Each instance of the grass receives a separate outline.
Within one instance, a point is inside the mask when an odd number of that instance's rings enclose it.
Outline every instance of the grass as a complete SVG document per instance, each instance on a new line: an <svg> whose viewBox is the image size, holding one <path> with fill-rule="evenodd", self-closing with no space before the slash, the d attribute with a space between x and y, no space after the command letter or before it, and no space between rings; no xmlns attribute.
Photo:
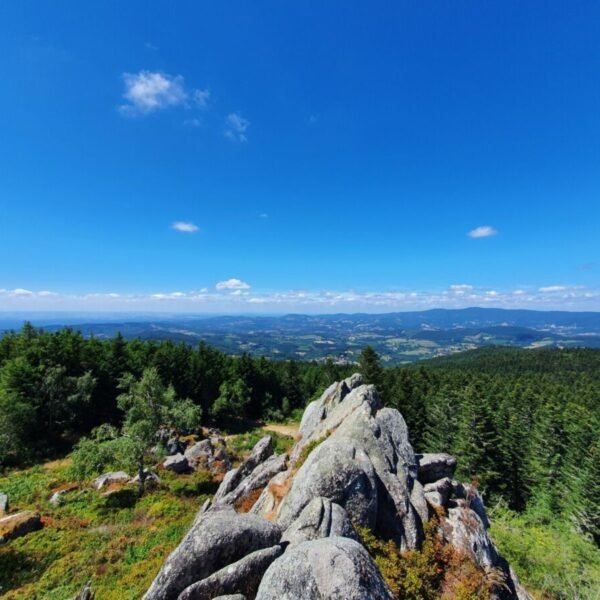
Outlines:
<svg viewBox="0 0 600 600"><path fill-rule="evenodd" d="M50 468L37 467L10 473L0 478L0 490L9 493L12 511L30 509L39 511L43 518L44 528L0 547L0 594L5 600L30 599L61 600L72 598L90 578L98 598L109 600L132 600L140 598L148 587L165 559L183 537L200 506L207 496L200 492L212 486L201 473L183 477L162 472L163 483L158 489L150 490L138 501L128 490L106 497L86 486L66 493L60 506L52 506L48 501L52 490L69 483L67 465L59 464ZM182 493L176 484L188 486Z"/></svg>
<svg viewBox="0 0 600 600"><path fill-rule="evenodd" d="M545 518L533 511L522 514L515 513L499 505L491 511L492 528L491 533L501 552L509 562L526 587L540 600L550 598L561 600L597 600L600 587L600 551L593 542L573 530L569 523L549 517Z"/></svg>

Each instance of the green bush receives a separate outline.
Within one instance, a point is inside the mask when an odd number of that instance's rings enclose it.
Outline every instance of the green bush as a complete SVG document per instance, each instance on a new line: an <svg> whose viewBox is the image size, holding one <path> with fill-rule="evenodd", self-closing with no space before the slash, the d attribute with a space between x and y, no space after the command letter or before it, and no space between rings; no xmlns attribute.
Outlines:
<svg viewBox="0 0 600 600"><path fill-rule="evenodd" d="M108 494L105 499L105 505L107 508L116 509L130 508L136 505L137 495L135 488L128 487L122 489L116 490Z"/></svg>

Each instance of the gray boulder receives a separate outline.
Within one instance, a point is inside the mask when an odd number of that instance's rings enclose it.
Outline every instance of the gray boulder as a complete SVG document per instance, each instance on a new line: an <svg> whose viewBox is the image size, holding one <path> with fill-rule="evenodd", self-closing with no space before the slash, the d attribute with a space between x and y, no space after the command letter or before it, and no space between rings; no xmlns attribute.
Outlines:
<svg viewBox="0 0 600 600"><path fill-rule="evenodd" d="M424 485L424 493L425 497L430 504L435 507L446 507L447 504L453 489L452 481L446 477L435 482Z"/></svg>
<svg viewBox="0 0 600 600"><path fill-rule="evenodd" d="M493 585L490 596L491 600L531 600L530 596L522 587L507 562L500 554L488 534L484 523L475 511L465 506L460 506L448 509L448 516L442 520L442 532L447 542L451 544L461 552L470 557L476 566L486 571L494 569L503 576L503 580Z"/></svg>
<svg viewBox="0 0 600 600"><path fill-rule="evenodd" d="M429 521L429 506L423 486L418 480L414 480L412 485L413 485L410 495L410 502L422 523Z"/></svg>
<svg viewBox="0 0 600 600"><path fill-rule="evenodd" d="M321 422L325 419L334 407L341 403L349 392L363 384L363 379L360 374L356 373L344 381L336 382L329 386L318 400L309 403L304 412L300 425L300 433L305 438L310 437L315 431Z"/></svg>
<svg viewBox="0 0 600 600"><path fill-rule="evenodd" d="M7 494L5 493L0 493L0 517L2 517L6 515L9 511L9 498Z"/></svg>
<svg viewBox="0 0 600 600"><path fill-rule="evenodd" d="M448 516L444 519L443 530L445 538L456 548L470 557L476 565L482 568L496 566L498 562L498 553L487 533L485 526L477 514L468 508L462 507L448 509Z"/></svg>
<svg viewBox="0 0 600 600"><path fill-rule="evenodd" d="M166 443L166 451L169 456L185 452L186 445L178 438L170 438Z"/></svg>
<svg viewBox="0 0 600 600"><path fill-rule="evenodd" d="M214 600L246 600L246 596L245 596L241 594L229 594L225 595L219 596L213 599Z"/></svg>
<svg viewBox="0 0 600 600"><path fill-rule="evenodd" d="M378 484L374 468L367 454L357 445L347 439L337 440L333 435L313 450L294 478L291 488L283 500L278 517L278 522L282 528L288 528L313 498L322 496L345 508L352 521L373 529L377 518Z"/></svg>
<svg viewBox="0 0 600 600"><path fill-rule="evenodd" d="M468 484L463 484L456 481L452 481L452 495L449 503L455 506L462 506L472 509L478 515L486 529L489 529L490 523L483 500L477 489L473 486Z"/></svg>
<svg viewBox="0 0 600 600"><path fill-rule="evenodd" d="M249 554L238 561L223 568L204 579L189 586L178 596L178 600L210 600L219 595L240 592L247 596L254 597L264 573L274 560L283 554L283 547L278 544L269 548L258 550Z"/></svg>
<svg viewBox="0 0 600 600"><path fill-rule="evenodd" d="M223 500L228 494L237 488L240 483L253 472L256 467L273 455L273 448L271 436L265 436L255 445L250 455L241 463L239 467L228 472L225 476L214 497L214 503L216 504Z"/></svg>
<svg viewBox="0 0 600 600"><path fill-rule="evenodd" d="M452 478L456 468L457 462L456 458L446 453L428 453L416 455L418 466L418 478L423 484L432 483L443 478Z"/></svg>
<svg viewBox="0 0 600 600"><path fill-rule="evenodd" d="M266 459L263 463L259 464L244 478L239 483L236 487L224 496L219 495L215 497L214 504L219 505L229 504L237 507L245 498L251 498L252 493L257 493L263 489L276 474L285 470L287 463L287 455L272 455Z"/></svg>
<svg viewBox="0 0 600 600"><path fill-rule="evenodd" d="M319 497L312 500L303 510L299 516L286 530L283 534L281 542L287 542L292 546L311 540L329 537L345 537L359 541L360 539L346 512L342 507L326 498Z"/></svg>
<svg viewBox="0 0 600 600"><path fill-rule="evenodd" d="M394 600L393 596L366 550L356 541L341 537L331 537L305 542L289 549L268 568L261 582L255 600L288 600L311 599L344 600Z"/></svg>
<svg viewBox="0 0 600 600"><path fill-rule="evenodd" d="M355 410L339 426L330 438L351 440L366 453L375 470L378 487L378 502L377 506L376 531L385 538L392 538L404 549L417 548L422 539L422 520L418 510L422 511L424 520L428 518L422 487L414 486L417 469L416 459L408 438L408 431L404 420L398 411L393 409L380 409L373 415L376 404L370 402L363 405L360 410ZM370 386L364 386L355 392L365 388L369 391Z"/></svg>
<svg viewBox="0 0 600 600"><path fill-rule="evenodd" d="M206 578L226 566L237 561L252 552L276 545L281 538L281 530L277 525L255 515L239 514L229 508L209 510L198 517L183 540L167 559L144 597L145 600L175 600L183 590L196 582Z"/></svg>
<svg viewBox="0 0 600 600"><path fill-rule="evenodd" d="M189 465L192 469L203 468L208 468L209 461L213 455L213 447L210 440L206 439L198 442L185 450L184 453Z"/></svg>
<svg viewBox="0 0 600 600"><path fill-rule="evenodd" d="M49 503L54 506L58 506L62 504L64 499L64 495L70 492L77 490L80 487L76 484L69 485L65 485L58 489L54 490L51 494L49 499Z"/></svg>
<svg viewBox="0 0 600 600"><path fill-rule="evenodd" d="M0 518L0 545L17 538L42 528L41 516L33 511L24 511Z"/></svg>
<svg viewBox="0 0 600 600"><path fill-rule="evenodd" d="M124 484L128 482L130 478L128 474L123 471L118 471L116 472L110 472L102 475L93 480L92 487L98 490L102 489L113 484Z"/></svg>
<svg viewBox="0 0 600 600"><path fill-rule="evenodd" d="M144 480L145 485L152 486L157 486L161 482L160 478L157 474L152 471L145 469L143 474L145 475ZM127 482L132 485L138 485L140 480L139 474L136 475Z"/></svg>
<svg viewBox="0 0 600 600"><path fill-rule="evenodd" d="M313 441L323 439L333 432L346 420L356 412L366 415L371 415L380 405L380 399L374 386L360 385L342 396L342 399L337 402L326 403L324 415L311 431L306 430L302 437L294 447L291 454L291 459L294 463L300 455L304 447ZM346 387L345 380L342 384Z"/></svg>
<svg viewBox="0 0 600 600"><path fill-rule="evenodd" d="M162 465L164 469L180 474L189 471L189 464L187 458L182 453L171 456L168 456L164 461Z"/></svg>

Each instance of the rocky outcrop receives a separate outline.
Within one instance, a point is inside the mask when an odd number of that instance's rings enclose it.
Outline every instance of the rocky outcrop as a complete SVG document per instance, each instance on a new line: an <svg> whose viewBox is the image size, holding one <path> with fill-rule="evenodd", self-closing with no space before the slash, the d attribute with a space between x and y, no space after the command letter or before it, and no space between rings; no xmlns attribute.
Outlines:
<svg viewBox="0 0 600 600"><path fill-rule="evenodd" d="M280 528L275 524L253 515L238 514L231 507L222 509L211 509L198 518L179 546L169 556L145 596L145 600L175 600L189 586L206 578L223 568L238 561L254 551L271 547L279 543L281 532Z"/></svg>
<svg viewBox="0 0 600 600"><path fill-rule="evenodd" d="M24 511L0 518L0 545L27 534L42 528L41 516L37 513L32 511Z"/></svg>
<svg viewBox="0 0 600 600"><path fill-rule="evenodd" d="M116 471L103 474L92 481L92 487L95 489L100 490L115 484L126 484L130 480L130 476L123 471Z"/></svg>
<svg viewBox="0 0 600 600"><path fill-rule="evenodd" d="M381 407L379 397L373 386L361 385L346 394L313 429L308 441L303 439L296 445L303 449L312 441L323 440L308 456L305 462L294 472L294 455L302 456L293 450L290 475L290 490L277 508L277 521L286 529L315 496L322 496L345 508L352 521L375 530L385 537L394 539L402 548L416 548L422 540L422 518L417 507L425 507L422 488L414 486L417 473L416 458L409 442L406 424L398 411ZM267 498L260 498L261 506L270 507L276 504Z"/></svg>
<svg viewBox="0 0 600 600"><path fill-rule="evenodd" d="M255 445L250 455L237 468L230 471L226 474L213 499L213 504L217 506L222 505L237 505L257 490L262 490L276 474L286 469L287 457L284 455L274 455L271 436L265 436Z"/></svg>
<svg viewBox="0 0 600 600"><path fill-rule="evenodd" d="M331 537L305 542L289 549L267 569L258 589L256 600L287 600L310 599L347 600L395 600L392 594L384 582L372 559L362 545L351 539L340 537Z"/></svg>
<svg viewBox="0 0 600 600"><path fill-rule="evenodd" d="M146 600L195 599L265 600L332 599L347 600L394 599L356 530L364 526L381 538L394 540L402 549L418 549L423 539L424 523L434 517L442 540L470 559L482 571L502 574L504 580L493 588L493 600L524 600L529 598L488 535L489 522L481 496L474 487L453 480L458 460L448 454L415 454L410 443L406 423L398 410L382 407L375 387L364 384L359 374L330 386L318 400L308 404L300 427L301 437L288 455L275 455L270 437L261 438L245 461L226 474L215 496L201 508L189 533L168 559L145 596ZM207 440L191 446L181 458L193 468L207 461L214 444Z"/></svg>
<svg viewBox="0 0 600 600"><path fill-rule="evenodd" d="M320 423L327 418L330 411L342 401L349 392L363 384L363 377L359 374L355 374L348 378L340 382L333 383L322 395L319 399L309 403L304 412L300 426L300 432L303 438L309 438L313 434Z"/></svg>

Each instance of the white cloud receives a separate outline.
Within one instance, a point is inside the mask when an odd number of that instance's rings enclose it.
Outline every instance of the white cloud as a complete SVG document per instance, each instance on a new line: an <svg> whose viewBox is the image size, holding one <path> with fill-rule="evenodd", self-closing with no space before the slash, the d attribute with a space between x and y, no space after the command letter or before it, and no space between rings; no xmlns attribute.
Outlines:
<svg viewBox="0 0 600 600"><path fill-rule="evenodd" d="M473 286L468 290L418 291L412 290L394 291L312 290L250 291L250 285L239 279L233 278L216 283L216 289L203 288L193 290L161 291L151 294L116 292L63 293L31 290L23 287L12 289L0 289L0 311L39 310L92 311L103 310L140 312L144 311L195 312L239 314L248 311L271 313L291 312L310 313L345 312L387 312L436 308L463 308L475 306L488 306L508 308L526 308L546 310L600 310L600 289L581 286L549 286L529 291L529 288L513 290L487 289Z"/></svg>
<svg viewBox="0 0 600 600"><path fill-rule="evenodd" d="M145 115L160 110L179 106L189 108L193 105L204 110L208 107L210 96L209 90L195 89L190 90L186 87L183 76L179 75L174 76L156 71L141 70L137 73L123 73L123 78L125 89L122 97L127 101L119 107L120 112L127 116Z"/></svg>
<svg viewBox="0 0 600 600"><path fill-rule="evenodd" d="M494 227L487 225L479 226L469 231L467 235L472 238L480 238L491 237L497 235L497 231Z"/></svg>
<svg viewBox="0 0 600 600"><path fill-rule="evenodd" d="M237 278L230 278L230 279L223 281L218 282L216 285L216 290L245 290L250 289L250 285Z"/></svg>
<svg viewBox="0 0 600 600"><path fill-rule="evenodd" d="M185 104L188 97L184 84L184 80L181 75L173 76L157 72L143 70L138 73L124 73L123 78L125 85L124 97L127 103L120 106L121 112L127 115L145 114L166 108Z"/></svg>
<svg viewBox="0 0 600 600"><path fill-rule="evenodd" d="M173 230L184 233L196 233L199 229L197 225L191 222L177 221L170 226Z"/></svg>
<svg viewBox="0 0 600 600"><path fill-rule="evenodd" d="M246 118L242 117L239 112L229 113L225 120L227 127L225 131L225 136L234 141L243 142L247 141L246 133L250 123Z"/></svg>
<svg viewBox="0 0 600 600"><path fill-rule="evenodd" d="M568 290L567 286L561 285L550 285L552 286L548 286L540 287L538 291L542 293L552 293L564 291Z"/></svg>
<svg viewBox="0 0 600 600"><path fill-rule="evenodd" d="M454 291L455 292L462 292L469 291L473 289L473 285L463 284L453 284L449 286L450 290Z"/></svg>

